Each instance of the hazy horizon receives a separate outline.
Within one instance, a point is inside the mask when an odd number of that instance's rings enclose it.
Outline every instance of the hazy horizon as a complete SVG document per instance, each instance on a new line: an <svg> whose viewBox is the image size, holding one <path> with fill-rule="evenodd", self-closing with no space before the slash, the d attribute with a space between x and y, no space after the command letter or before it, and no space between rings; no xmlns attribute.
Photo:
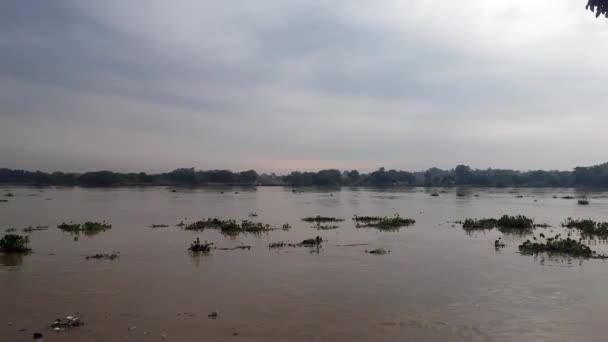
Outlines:
<svg viewBox="0 0 608 342"><path fill-rule="evenodd" d="M607 159L601 147L608 145L605 86L608 82L608 25L585 9L585 1L557 0L548 5L541 0L435 2L386 0L364 3L351 1L287 2L277 0L220 2L198 1L92 1L70 0L31 2L10 0L0 3L0 167L34 170L83 172L96 170L162 172L181 167L284 173L294 170L355 169L366 172L381 167L414 171L437 167L448 170L462 163L478 169L564 170L604 163Z"/></svg>

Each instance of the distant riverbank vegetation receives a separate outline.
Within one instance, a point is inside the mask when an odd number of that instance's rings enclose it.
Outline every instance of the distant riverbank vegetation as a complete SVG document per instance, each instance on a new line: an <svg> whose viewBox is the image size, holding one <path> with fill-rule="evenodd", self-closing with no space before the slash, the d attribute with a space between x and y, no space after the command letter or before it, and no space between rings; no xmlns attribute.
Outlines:
<svg viewBox="0 0 608 342"><path fill-rule="evenodd" d="M192 168L181 168L170 172L157 174L137 173L121 173L109 171L99 171L80 173L29 171L0 168L0 184L83 186L102 187L128 185L174 185L193 186L211 184L301 186L450 186L461 185L499 187L608 187L608 163L589 167L577 167L572 171L522 171L503 169L473 169L465 165L459 165L453 169L445 170L435 168L415 172L381 169L365 174L356 170L342 171L335 169L322 170L317 172L305 172L295 171L286 175L260 174L253 170L234 172L227 170L196 170Z"/></svg>

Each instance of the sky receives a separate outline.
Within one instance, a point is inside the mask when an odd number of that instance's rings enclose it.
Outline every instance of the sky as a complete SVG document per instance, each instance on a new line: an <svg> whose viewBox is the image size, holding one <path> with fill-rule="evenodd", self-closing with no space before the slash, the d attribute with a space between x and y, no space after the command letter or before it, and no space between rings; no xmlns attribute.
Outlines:
<svg viewBox="0 0 608 342"><path fill-rule="evenodd" d="M368 171L381 167L420 171L430 167L451 168L463 163L475 168L568 169L607 162L608 120L608 20L585 10L586 0L471 0L449 1L242 0L222 1L190 0L68 0L46 1L3 0L0 4L0 167L74 171L108 170L160 172L182 167L279 172L332 168Z"/></svg>

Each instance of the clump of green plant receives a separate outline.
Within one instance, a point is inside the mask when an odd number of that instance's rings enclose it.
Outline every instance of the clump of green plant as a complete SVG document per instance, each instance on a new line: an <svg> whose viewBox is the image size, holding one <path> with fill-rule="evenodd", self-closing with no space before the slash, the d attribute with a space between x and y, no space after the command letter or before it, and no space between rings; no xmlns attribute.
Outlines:
<svg viewBox="0 0 608 342"><path fill-rule="evenodd" d="M588 258L607 258L603 255L599 255L591 249L591 248L580 241L575 240L568 237L565 239L561 238L559 234L554 237L548 238L543 242L534 242L527 240L518 247L521 254L530 255L546 252L547 253L554 253L567 255L575 257Z"/></svg>
<svg viewBox="0 0 608 342"><path fill-rule="evenodd" d="M576 220L569 217L561 226L571 229L576 229L580 232L582 237L587 238L595 238L608 239L608 222L597 222L593 220L589 219L580 219Z"/></svg>
<svg viewBox="0 0 608 342"><path fill-rule="evenodd" d="M79 233L83 233L86 235L92 235L108 230L113 227L105 221L97 222L87 221L86 223L80 224L69 222L71 223L63 223L57 226L60 229L64 231L77 234Z"/></svg>
<svg viewBox="0 0 608 342"><path fill-rule="evenodd" d="M199 238L195 238L197 239L195 241L191 243L190 247L188 249L189 251L196 252L209 253L213 244L214 243L209 243L206 241L203 243L201 243Z"/></svg>
<svg viewBox="0 0 608 342"><path fill-rule="evenodd" d="M522 215L512 216L504 215L498 219L491 218L471 219L466 219L460 222L465 230L480 230L497 228L521 230L529 230L534 228L534 220Z"/></svg>
<svg viewBox="0 0 608 342"><path fill-rule="evenodd" d="M301 220L306 222L313 223L321 223L336 222L340 222L344 221L344 219L332 217L326 217L318 215L314 217L306 217Z"/></svg>
<svg viewBox="0 0 608 342"><path fill-rule="evenodd" d="M364 216L359 216L355 215L353 219L356 223L356 228L367 227L372 227L376 228L380 230L396 230L402 227L409 226L415 224L416 220L409 218L402 218L397 212L394 216L390 217Z"/></svg>
<svg viewBox="0 0 608 342"><path fill-rule="evenodd" d="M313 247L321 245L321 244L323 241L323 239L318 236L317 237L309 239L303 240L299 245L307 247Z"/></svg>
<svg viewBox="0 0 608 342"><path fill-rule="evenodd" d="M28 247L29 241L29 237L13 234L5 234L3 238L0 241L0 251L7 253L24 253L32 250Z"/></svg>
<svg viewBox="0 0 608 342"><path fill-rule="evenodd" d="M223 233L229 235L234 235L245 232L256 234L269 231L273 229L270 225L257 222L253 222L248 220L242 220L240 224L235 220L230 219L228 220L224 220L217 218L208 218L208 219L199 221L186 225L184 229L189 230L219 229Z"/></svg>
<svg viewBox="0 0 608 342"><path fill-rule="evenodd" d="M585 199L579 199L578 202L579 205L589 205L590 201L589 203L589 200Z"/></svg>

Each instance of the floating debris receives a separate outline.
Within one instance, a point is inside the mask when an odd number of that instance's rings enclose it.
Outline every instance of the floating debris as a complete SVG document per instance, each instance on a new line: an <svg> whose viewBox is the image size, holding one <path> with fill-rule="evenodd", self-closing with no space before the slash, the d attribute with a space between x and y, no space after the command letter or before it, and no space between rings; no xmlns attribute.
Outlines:
<svg viewBox="0 0 608 342"><path fill-rule="evenodd" d="M369 251L366 250L366 253L373 254L383 255L388 253L391 252L383 249L384 248L380 248L378 249L377 249Z"/></svg>
<svg viewBox="0 0 608 342"><path fill-rule="evenodd" d="M33 334L33 339L36 340L40 341L43 338L43 334L38 332L34 333Z"/></svg>
<svg viewBox="0 0 608 342"><path fill-rule="evenodd" d="M3 238L0 241L0 251L4 253L26 253L32 250L28 247L29 241L29 236L24 236L12 234L5 234Z"/></svg>
<svg viewBox="0 0 608 342"><path fill-rule="evenodd" d="M110 254L103 253L99 253L97 254L86 256L85 257L86 260L95 259L100 260L104 259L105 260L113 260L119 257L118 253L108 253Z"/></svg>
<svg viewBox="0 0 608 342"><path fill-rule="evenodd" d="M433 197L438 197L439 195L439 193L433 193L429 195Z"/></svg>
<svg viewBox="0 0 608 342"><path fill-rule="evenodd" d="M169 225L163 224L153 224L149 227L154 228L165 228L169 227ZM182 223L183 225L183 222Z"/></svg>
<svg viewBox="0 0 608 342"><path fill-rule="evenodd" d="M67 329L71 329L83 325L83 321L82 323L79 318L75 316L68 316L64 319L58 319L54 321L51 325L54 331L62 331Z"/></svg>
<svg viewBox="0 0 608 342"><path fill-rule="evenodd" d="M208 253L211 251L211 247L214 243L207 243L207 241L201 244L200 239L196 237L196 240L192 243L188 249L189 251L196 252Z"/></svg>
<svg viewBox="0 0 608 342"><path fill-rule="evenodd" d="M253 212L252 212L248 214L248 217L251 217L249 218L253 217L257 217L258 215L257 213Z"/></svg>

